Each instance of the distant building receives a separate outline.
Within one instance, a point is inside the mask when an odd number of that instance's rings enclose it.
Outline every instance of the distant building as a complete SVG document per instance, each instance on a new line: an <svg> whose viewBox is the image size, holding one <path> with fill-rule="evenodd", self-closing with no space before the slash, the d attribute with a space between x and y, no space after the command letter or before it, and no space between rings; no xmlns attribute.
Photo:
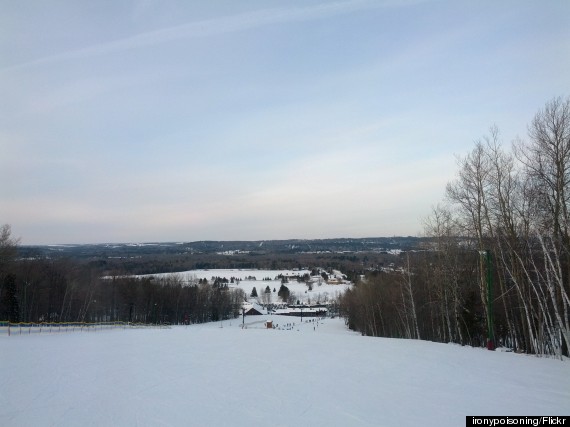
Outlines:
<svg viewBox="0 0 570 427"><path fill-rule="evenodd" d="M244 314L247 315L260 315L264 314L263 309L260 305L252 303L243 303L242 307L244 310Z"/></svg>
<svg viewBox="0 0 570 427"><path fill-rule="evenodd" d="M291 305L287 307L289 308L275 310L274 314L287 316L306 317L326 317L328 313L328 310L325 305L320 304L318 305L309 306L299 305Z"/></svg>

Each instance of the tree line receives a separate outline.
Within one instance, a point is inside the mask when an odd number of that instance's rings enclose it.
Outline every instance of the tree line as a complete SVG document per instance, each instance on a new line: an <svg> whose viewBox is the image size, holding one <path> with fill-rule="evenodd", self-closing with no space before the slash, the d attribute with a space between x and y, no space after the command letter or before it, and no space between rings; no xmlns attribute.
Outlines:
<svg viewBox="0 0 570 427"><path fill-rule="evenodd" d="M474 345L501 345L528 353L550 355L567 355L570 344L570 98L557 97L549 101L536 114L528 126L528 139L517 139L507 146L502 143L498 128L492 125L488 134L476 142L468 154L459 158L456 178L446 186L446 198L433 209L431 214L425 221L425 234L432 239L424 251L406 254L402 272L369 274L342 298L342 306L349 326L367 335L414 338Z"/></svg>
<svg viewBox="0 0 570 427"><path fill-rule="evenodd" d="M117 276L101 277L99 270L89 265L66 259L17 259L18 240L12 238L10 226L5 224L0 230L0 320L15 322L102 322L123 321L127 322L184 324L223 320L236 317L241 313L241 306L245 296L241 289L232 289L217 279L211 283L196 280L189 283L174 275L165 278Z"/></svg>

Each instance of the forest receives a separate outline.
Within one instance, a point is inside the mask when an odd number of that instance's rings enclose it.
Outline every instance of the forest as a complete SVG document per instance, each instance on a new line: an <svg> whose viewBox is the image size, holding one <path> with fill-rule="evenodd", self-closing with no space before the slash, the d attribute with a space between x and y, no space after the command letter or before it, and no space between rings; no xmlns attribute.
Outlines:
<svg viewBox="0 0 570 427"><path fill-rule="evenodd" d="M294 252L283 249L291 245L290 241L266 241L262 250L250 242L190 242L186 244L124 244L32 246L21 245L18 238L12 236L11 226L7 224L0 227L0 321L21 322L124 322L184 324L223 320L239 315L245 296L242 291L220 283L196 280L189 283L176 275L165 278L151 277L137 278L133 276L201 269L299 269L310 266L317 266L328 269L342 269L353 283L366 268L372 269L393 263L396 259L386 251L385 245L411 245L423 239L406 238L398 239L390 238L366 239L366 245L356 239L309 240L304 242L320 249L313 252ZM256 251L227 255L218 253L221 248L230 247L242 251L256 247ZM366 251L346 253L347 245L365 246ZM334 252L340 247L342 252Z"/></svg>
<svg viewBox="0 0 570 427"><path fill-rule="evenodd" d="M283 253L271 249L253 253L233 255L221 255L215 252L179 252L163 253L163 245L149 246L114 245L112 250L105 245L90 245L86 248L80 245L69 250L59 251L49 247L32 247L20 245L19 239L12 236L11 226L6 224L0 228L0 321L17 323L66 322L120 322L183 324L223 320L238 316L241 312L241 306L246 296L240 290L215 281L195 280L189 282L174 274L167 277L133 277L138 275L185 271L196 269L291 269L314 265L329 269L341 268L354 282L364 267L373 268L391 263L394 257L385 252L339 253Z"/></svg>
<svg viewBox="0 0 570 427"><path fill-rule="evenodd" d="M176 276L160 279L151 277L139 278L128 276L101 276L101 270L89 265L65 258L57 259L16 259L17 242L10 237L10 226L4 225L1 230L0 240L2 283L0 291L0 320L14 322L110 322L119 321L150 324L179 324L200 323L237 317L240 313L244 295L241 289L230 289L222 284L202 282L186 283Z"/></svg>
<svg viewBox="0 0 570 427"><path fill-rule="evenodd" d="M570 342L570 225L569 208L570 186L570 98L557 97L549 101L536 114L529 125L527 139L516 139L507 148L502 142L498 126L492 126L487 135L475 142L471 152L459 158L456 178L446 186L446 198L434 207L430 216L425 219L425 235L431 238L425 251L406 253L405 267L400 274L370 273L342 298L342 305L349 327L366 335L411 338L487 347L504 346L517 351L541 355L567 355Z"/></svg>

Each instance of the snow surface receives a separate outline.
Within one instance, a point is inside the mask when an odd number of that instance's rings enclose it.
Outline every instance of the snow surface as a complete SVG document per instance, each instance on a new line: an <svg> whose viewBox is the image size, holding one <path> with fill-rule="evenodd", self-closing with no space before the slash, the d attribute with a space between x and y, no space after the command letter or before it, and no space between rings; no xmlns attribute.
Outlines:
<svg viewBox="0 0 570 427"><path fill-rule="evenodd" d="M463 426L467 415L570 415L570 362L432 342L364 337L346 330L342 319L328 319L312 322L281 316L246 316L246 328L241 329L241 319L210 324L173 327L169 329L135 329L29 335L0 336L0 425L5 426L295 426ZM263 329L264 321L272 319L279 329Z"/></svg>
<svg viewBox="0 0 570 427"><path fill-rule="evenodd" d="M265 287L269 286L271 290L276 289L275 293L271 292L271 303L281 302L277 292L281 285L281 281L274 279L280 274L286 277L294 277L298 275L302 276L306 273L310 274L311 270L265 270L243 269L203 269L201 270L193 270L176 273L164 273L144 275L140 275L135 277L150 277L165 278L175 276L179 278L183 281L196 281L200 279L206 279L211 282L212 277L218 277L230 279L232 277L240 279L239 284L228 283L228 287L233 288L242 288L248 298L255 286L260 300ZM313 283L313 289L309 290L307 284L297 282L297 280L292 278L286 285L291 293L295 293L295 298L305 303L309 302L313 303L333 300L351 286L349 282L337 284L328 284L323 280L318 283ZM330 278L341 276L341 272L335 270ZM248 280L247 277L255 277L257 280ZM273 280L262 280L267 277Z"/></svg>

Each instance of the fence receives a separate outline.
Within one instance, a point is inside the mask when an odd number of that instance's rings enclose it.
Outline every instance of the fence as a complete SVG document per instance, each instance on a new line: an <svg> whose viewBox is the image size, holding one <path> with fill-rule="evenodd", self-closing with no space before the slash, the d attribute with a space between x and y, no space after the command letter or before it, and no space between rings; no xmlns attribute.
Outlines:
<svg viewBox="0 0 570 427"><path fill-rule="evenodd" d="M24 322L16 323L5 321L0 321L0 336L22 335L26 335L46 333L85 332L116 329L154 328L170 328L170 325L160 324L150 324L123 322L100 322L96 323L78 322L56 323L49 322L35 323L28 323Z"/></svg>

